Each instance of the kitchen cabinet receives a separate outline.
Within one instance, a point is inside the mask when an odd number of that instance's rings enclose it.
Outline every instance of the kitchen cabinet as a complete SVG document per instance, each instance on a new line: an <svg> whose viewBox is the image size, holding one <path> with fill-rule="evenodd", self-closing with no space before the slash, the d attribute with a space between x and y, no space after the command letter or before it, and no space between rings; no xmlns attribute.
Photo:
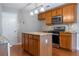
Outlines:
<svg viewBox="0 0 79 59"><path fill-rule="evenodd" d="M28 51L28 35L24 34L22 34L22 46L24 49L24 50Z"/></svg>
<svg viewBox="0 0 79 59"><path fill-rule="evenodd" d="M61 32L60 35L60 47L65 49L72 50L70 51L76 50L76 40L77 42L76 37L76 33L65 32Z"/></svg>
<svg viewBox="0 0 79 59"><path fill-rule="evenodd" d="M47 25L51 25L52 23L52 17L51 10L50 10L46 12L46 15L45 22Z"/></svg>
<svg viewBox="0 0 79 59"><path fill-rule="evenodd" d="M77 4L75 3L69 3L71 4L66 4L55 8L42 13L38 14L38 19L40 20L44 20L47 25L52 25L52 19L53 21L52 17L57 16L62 16L63 24L71 24L76 22L77 14Z"/></svg>
<svg viewBox="0 0 79 59"><path fill-rule="evenodd" d="M71 49L72 38L71 35L73 34L69 33L61 33L60 36L60 47L67 49L68 49L72 50Z"/></svg>
<svg viewBox="0 0 79 59"><path fill-rule="evenodd" d="M43 12L39 14L38 15L38 20L45 20L46 16L45 17L46 13L47 12Z"/></svg>
<svg viewBox="0 0 79 59"><path fill-rule="evenodd" d="M23 45L23 49L31 54L31 55L34 55L34 56L51 56L52 55L52 35L43 35L43 36L40 36L40 35L27 34L27 33L23 33L22 36L23 37L23 35L25 35L28 36L28 41L27 42L25 42L26 41L26 37L25 38L22 38L22 45ZM26 43L28 42L28 44L26 45ZM28 46L26 47L26 46ZM28 47L28 48L27 48Z"/></svg>
<svg viewBox="0 0 79 59"><path fill-rule="evenodd" d="M34 51L33 53L33 43L34 43L32 38L33 38L31 34L29 36L29 54L30 52L33 56ZM27 35L28 35L28 34L27 33Z"/></svg>
<svg viewBox="0 0 79 59"><path fill-rule="evenodd" d="M66 24L70 24L76 22L76 12L77 14L76 10L77 12L76 5L77 4L70 4L63 7L63 23Z"/></svg>
<svg viewBox="0 0 79 59"><path fill-rule="evenodd" d="M27 52L29 48L28 44L29 44L28 40L29 42L28 37L28 35L24 34L25 36L24 44L26 44L24 46L26 51L27 49Z"/></svg>
<svg viewBox="0 0 79 59"><path fill-rule="evenodd" d="M40 53L40 36L36 35L32 36L34 37L33 41L34 39L34 55L39 55Z"/></svg>
<svg viewBox="0 0 79 59"><path fill-rule="evenodd" d="M57 14L57 12L55 8L53 11L52 9L52 17L56 16Z"/></svg>
<svg viewBox="0 0 79 59"><path fill-rule="evenodd" d="M57 16L62 16L63 15L63 11L62 8L58 8L56 9L52 9L52 17Z"/></svg>
<svg viewBox="0 0 79 59"><path fill-rule="evenodd" d="M71 49L71 34L67 33L61 33L60 36L60 47L68 49Z"/></svg>
<svg viewBox="0 0 79 59"><path fill-rule="evenodd" d="M57 11L56 15L59 16L63 16L63 11L62 7L58 8L55 10Z"/></svg>
<svg viewBox="0 0 79 59"><path fill-rule="evenodd" d="M51 21L52 19L51 23L52 21L52 25L54 22L53 22L53 18L52 18L53 17L58 16L63 16L63 13L62 8L55 8L57 9L53 9L52 12L52 16L51 19L52 17Z"/></svg>
<svg viewBox="0 0 79 59"><path fill-rule="evenodd" d="M25 43L25 34L22 33L22 48L25 49L24 47Z"/></svg>
<svg viewBox="0 0 79 59"><path fill-rule="evenodd" d="M42 13L38 14L38 20L41 20L41 16L42 18L41 14Z"/></svg>

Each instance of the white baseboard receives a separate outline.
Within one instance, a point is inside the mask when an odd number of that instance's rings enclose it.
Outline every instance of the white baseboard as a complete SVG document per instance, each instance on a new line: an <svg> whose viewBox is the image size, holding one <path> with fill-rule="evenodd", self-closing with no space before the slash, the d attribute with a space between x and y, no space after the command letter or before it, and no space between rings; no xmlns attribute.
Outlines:
<svg viewBox="0 0 79 59"><path fill-rule="evenodd" d="M19 43L13 44L16 45L21 45L22 43L21 42Z"/></svg>

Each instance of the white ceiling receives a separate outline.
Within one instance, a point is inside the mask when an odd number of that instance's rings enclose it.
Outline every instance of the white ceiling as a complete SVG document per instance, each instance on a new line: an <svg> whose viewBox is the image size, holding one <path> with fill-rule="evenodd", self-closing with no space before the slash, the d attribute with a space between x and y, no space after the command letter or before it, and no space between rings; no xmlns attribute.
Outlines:
<svg viewBox="0 0 79 59"><path fill-rule="evenodd" d="M3 8L7 8L5 7L12 8L18 10L22 8L26 5L28 5L28 3L3 3L1 4Z"/></svg>
<svg viewBox="0 0 79 59"><path fill-rule="evenodd" d="M44 9L48 9L56 7L63 4L64 3L1 3L0 5L2 5L3 10L14 10L12 9L17 10L19 10L25 8L27 8L27 10L31 10L35 8L40 6L41 5L42 5L46 8ZM51 7L46 7L49 5Z"/></svg>

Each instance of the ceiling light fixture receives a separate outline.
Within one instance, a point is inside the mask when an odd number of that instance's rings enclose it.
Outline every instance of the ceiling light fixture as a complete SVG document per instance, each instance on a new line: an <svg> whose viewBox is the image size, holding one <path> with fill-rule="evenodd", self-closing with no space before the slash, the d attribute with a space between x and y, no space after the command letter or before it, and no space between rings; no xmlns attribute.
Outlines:
<svg viewBox="0 0 79 59"><path fill-rule="evenodd" d="M36 3L35 5L35 9L34 7L30 13L30 15L39 14L39 12L44 12L45 10L46 9L42 6L44 5L40 5L41 6L37 7L38 5Z"/></svg>
<svg viewBox="0 0 79 59"><path fill-rule="evenodd" d="M36 9L35 11L34 9L34 13L37 14L40 12Z"/></svg>
<svg viewBox="0 0 79 59"><path fill-rule="evenodd" d="M43 6L44 5L41 5L40 12L44 12L45 10Z"/></svg>
<svg viewBox="0 0 79 59"><path fill-rule="evenodd" d="M44 12L46 10L42 7L41 6L40 12Z"/></svg>
<svg viewBox="0 0 79 59"><path fill-rule="evenodd" d="M34 15L34 14L31 10L30 15Z"/></svg>

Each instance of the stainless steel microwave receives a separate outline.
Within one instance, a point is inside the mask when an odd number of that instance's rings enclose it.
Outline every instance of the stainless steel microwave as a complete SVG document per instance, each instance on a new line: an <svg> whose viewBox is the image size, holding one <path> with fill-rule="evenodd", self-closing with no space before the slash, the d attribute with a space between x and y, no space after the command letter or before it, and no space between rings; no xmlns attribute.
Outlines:
<svg viewBox="0 0 79 59"><path fill-rule="evenodd" d="M55 16L53 17L52 18L52 24L62 24L63 22L63 17L61 16Z"/></svg>

